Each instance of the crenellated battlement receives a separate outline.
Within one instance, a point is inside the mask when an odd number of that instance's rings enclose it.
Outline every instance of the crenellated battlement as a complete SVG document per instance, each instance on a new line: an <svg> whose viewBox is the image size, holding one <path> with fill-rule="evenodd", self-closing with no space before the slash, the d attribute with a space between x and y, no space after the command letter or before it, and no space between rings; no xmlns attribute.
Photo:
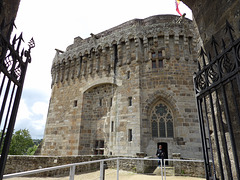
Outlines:
<svg viewBox="0 0 240 180"><path fill-rule="evenodd" d="M76 78L79 78L93 74L103 73L107 76L113 76L116 72L117 67L128 65L134 62L139 63L146 63L151 60L151 53L161 51L163 59L170 60L171 56L179 60L181 58L187 61L192 60L196 61L196 35L195 37L192 21L188 19L183 19L183 21L179 23L179 16L169 15L157 15L159 16L154 16L144 19L134 19L95 35L91 33L91 37L84 39L76 37L73 44L67 47L66 51L64 52L57 50L52 66L52 84L65 81Z"/></svg>

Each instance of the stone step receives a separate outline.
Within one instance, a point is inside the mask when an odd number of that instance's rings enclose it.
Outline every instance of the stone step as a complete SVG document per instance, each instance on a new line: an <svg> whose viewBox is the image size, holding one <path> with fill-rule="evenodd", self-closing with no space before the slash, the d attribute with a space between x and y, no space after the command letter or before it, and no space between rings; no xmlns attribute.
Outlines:
<svg viewBox="0 0 240 180"><path fill-rule="evenodd" d="M166 175L167 176L174 176L175 174L175 168L173 167L165 167ZM162 176L161 175L161 167L158 167L154 170L153 174L158 175ZM162 168L163 170L163 176L164 174L164 167Z"/></svg>

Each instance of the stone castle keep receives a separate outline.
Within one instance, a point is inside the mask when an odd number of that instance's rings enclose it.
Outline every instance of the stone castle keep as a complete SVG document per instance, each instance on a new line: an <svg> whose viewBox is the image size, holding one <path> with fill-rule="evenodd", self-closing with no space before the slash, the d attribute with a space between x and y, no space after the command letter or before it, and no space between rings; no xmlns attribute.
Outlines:
<svg viewBox="0 0 240 180"><path fill-rule="evenodd" d="M52 66L52 91L42 147L41 155L92 155L96 154L111 155L134 156L139 153L143 153L149 156L155 156L157 145L162 144L167 154L168 158L172 158L172 153L180 153L183 158L202 158L200 135L193 85L193 75L197 68L197 44L198 36L191 20L184 19L178 23L179 16L169 15L159 15L143 19L135 19L124 23L120 25L85 39L76 36L73 43L64 51L57 50Z"/></svg>

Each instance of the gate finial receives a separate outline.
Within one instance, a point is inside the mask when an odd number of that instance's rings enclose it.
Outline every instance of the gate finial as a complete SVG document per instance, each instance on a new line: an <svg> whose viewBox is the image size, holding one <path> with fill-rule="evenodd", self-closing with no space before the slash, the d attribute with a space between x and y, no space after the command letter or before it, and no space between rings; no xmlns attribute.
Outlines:
<svg viewBox="0 0 240 180"><path fill-rule="evenodd" d="M233 27L231 25L228 21L227 19L226 22L226 34L228 31L232 42L234 42L234 40L233 36L232 31L234 31Z"/></svg>
<svg viewBox="0 0 240 180"><path fill-rule="evenodd" d="M215 54L216 57L218 54L217 48L218 44L217 41L216 41L214 36L212 34L212 39L211 44L214 48Z"/></svg>
<svg viewBox="0 0 240 180"><path fill-rule="evenodd" d="M206 53L204 51L202 47L201 46L200 56L202 57L203 63L203 67L207 66L206 65L205 57Z"/></svg>

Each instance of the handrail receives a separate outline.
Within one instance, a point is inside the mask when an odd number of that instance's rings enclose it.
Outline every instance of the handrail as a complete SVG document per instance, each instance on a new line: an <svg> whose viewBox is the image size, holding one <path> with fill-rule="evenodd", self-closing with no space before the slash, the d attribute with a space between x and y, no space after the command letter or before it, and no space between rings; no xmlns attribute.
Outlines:
<svg viewBox="0 0 240 180"><path fill-rule="evenodd" d="M26 176L28 175L40 173L55 170L65 168L70 168L69 178L70 180L74 180L75 171L75 167L77 166L95 163L100 163L100 180L103 180L104 178L104 168L103 168L105 160L106 161L110 161L117 160L117 180L119 180L119 160L127 160L125 159L134 160L155 160L159 161L159 159L157 158L138 158L120 157L116 157L118 158L113 158L105 159L90 161L83 162L57 166L46 168L33 170L22 172L15 173L11 174L7 174L3 176L3 179L6 179L16 177ZM162 166L163 164L161 160L161 172L162 180L163 180L164 174L163 176L163 171L164 169L165 178L166 180L165 162L167 161L171 161L196 162L205 162L202 160L191 160L173 159L164 159L164 167Z"/></svg>

